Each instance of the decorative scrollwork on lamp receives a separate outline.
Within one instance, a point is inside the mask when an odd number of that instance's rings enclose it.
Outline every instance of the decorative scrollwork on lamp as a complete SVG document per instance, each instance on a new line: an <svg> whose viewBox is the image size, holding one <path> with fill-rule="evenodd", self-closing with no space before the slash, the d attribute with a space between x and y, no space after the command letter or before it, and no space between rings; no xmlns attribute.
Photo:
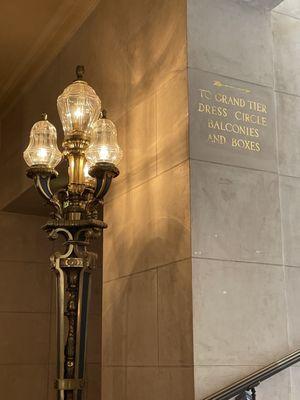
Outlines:
<svg viewBox="0 0 300 400"><path fill-rule="evenodd" d="M105 195L108 191L112 181L119 173L117 166L122 157L122 152L117 142L117 131L113 122L106 118L106 112L101 110L101 101L95 92L83 79L84 69L82 65L76 68L77 79L64 90L57 100L58 109L64 132L63 153L57 148L57 133L55 127L48 121L46 113L42 115L42 120L33 125L30 134L30 142L24 153L24 158L29 167L26 175L32 179L38 192L52 207L51 218L43 228L48 234L50 239L54 240L61 236L65 239L65 250L62 254L58 252L51 256L51 264L56 274L57 302L57 378L55 384L57 391L57 400L82 400L85 386L85 362L88 310L90 286L90 274L95 265L97 255L89 250L90 242L101 234L106 225L100 217L100 210ZM51 181L59 175L55 169L63 157L68 162L68 185L54 192L51 188Z"/></svg>

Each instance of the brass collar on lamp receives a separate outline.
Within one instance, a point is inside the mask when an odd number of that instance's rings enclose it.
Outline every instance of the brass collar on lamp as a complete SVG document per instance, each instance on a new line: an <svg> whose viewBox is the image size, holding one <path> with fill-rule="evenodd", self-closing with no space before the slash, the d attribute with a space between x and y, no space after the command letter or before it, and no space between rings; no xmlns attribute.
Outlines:
<svg viewBox="0 0 300 400"><path fill-rule="evenodd" d="M56 273L57 295L57 376L55 387L58 392L57 400L81 400L85 384L85 357L90 278L90 272L95 266L96 255L89 250L90 242L101 234L106 225L100 218L103 198L108 191L112 181L119 173L117 165L123 154L117 142L117 131L114 123L106 118L106 112L101 112L101 102L94 89L83 80L84 69L82 65L76 68L77 79L66 88L56 101L64 132L63 153L58 150L56 129L48 120L46 114L31 128L29 145L24 152L24 158L29 167L26 175L33 180L36 188L41 195L52 207L51 218L43 228L52 240L61 235L65 238L65 250L63 254L55 253L51 258L51 265ZM58 174L55 169L64 156L68 164L68 184L54 193L51 187L51 180L56 178ZM66 340L64 332L68 332Z"/></svg>

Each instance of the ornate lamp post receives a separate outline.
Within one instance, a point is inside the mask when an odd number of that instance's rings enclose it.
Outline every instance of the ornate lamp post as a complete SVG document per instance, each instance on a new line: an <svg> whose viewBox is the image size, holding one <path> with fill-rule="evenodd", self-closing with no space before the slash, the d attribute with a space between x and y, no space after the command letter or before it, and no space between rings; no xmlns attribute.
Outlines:
<svg viewBox="0 0 300 400"><path fill-rule="evenodd" d="M77 79L64 90L57 100L58 110L64 131L63 154L57 148L57 135L55 127L47 120L47 115L43 113L43 119L33 125L30 134L30 142L24 153L24 158L29 167L26 175L32 179L40 195L50 203L53 210L51 218L43 228L53 241L61 234L65 240L65 252L51 255L51 265L56 274L57 302L57 378L55 384L58 400L83 400L84 387L87 322L91 271L95 265L96 255L88 250L92 239L99 236L106 225L98 215L105 195L108 191L112 180L119 172L116 166L122 157L122 152L117 142L117 132L114 124L106 118L106 113L101 110L101 101L95 92L83 79L84 67L76 67ZM55 169L63 157L68 161L68 185L53 193L50 181L59 175Z"/></svg>

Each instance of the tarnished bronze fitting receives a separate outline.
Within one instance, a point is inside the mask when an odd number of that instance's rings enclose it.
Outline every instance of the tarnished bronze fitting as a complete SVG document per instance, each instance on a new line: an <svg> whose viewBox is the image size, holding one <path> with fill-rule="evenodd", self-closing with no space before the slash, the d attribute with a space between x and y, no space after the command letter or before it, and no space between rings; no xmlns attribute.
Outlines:
<svg viewBox="0 0 300 400"><path fill-rule="evenodd" d="M27 169L26 174L30 179L34 179L37 175L44 176L49 176L51 180L52 179L55 178L58 176L58 172L54 169L49 168L42 165L36 165Z"/></svg>
<svg viewBox="0 0 300 400"><path fill-rule="evenodd" d="M65 208L65 212L66 214L72 212L78 212L83 213L85 210L85 204L84 200L78 199L71 199L67 207Z"/></svg>
<svg viewBox="0 0 300 400"><path fill-rule="evenodd" d="M83 193L83 196L85 200L87 200L94 196L93 195L96 185L96 181L89 181L85 183L85 189Z"/></svg>
<svg viewBox="0 0 300 400"><path fill-rule="evenodd" d="M77 132L77 134L69 137L65 140L63 144L64 150L64 155L68 162L68 170L69 180L68 189L71 193L75 193L80 194L84 191L85 187L84 167L86 162L85 152L88 147L90 142L86 135L82 134L81 132Z"/></svg>
<svg viewBox="0 0 300 400"><path fill-rule="evenodd" d="M76 190L80 191L80 185L74 185L73 190L69 199L66 203L64 207L63 214L64 212L64 218L68 220L78 221L84 218L85 218L86 214L85 210L86 206L86 202L84 198L83 199L80 193L76 193Z"/></svg>
<svg viewBox="0 0 300 400"><path fill-rule="evenodd" d="M68 189L71 194L78 194L78 195L82 194L85 189L85 179L83 170L86 160L85 162L85 157L82 155L70 154L66 157L68 157L69 165L68 172L69 178Z"/></svg>
<svg viewBox="0 0 300 400"><path fill-rule="evenodd" d="M114 164L103 162L96 164L90 168L89 173L92 177L97 178L101 177L102 178L105 173L106 173L112 177L114 178L118 176L119 175L119 171L117 167Z"/></svg>
<svg viewBox="0 0 300 400"><path fill-rule="evenodd" d="M63 143L64 152L67 152L71 150L83 151L87 149L90 143L90 139L89 136L82 132L75 131L73 135L68 137Z"/></svg>

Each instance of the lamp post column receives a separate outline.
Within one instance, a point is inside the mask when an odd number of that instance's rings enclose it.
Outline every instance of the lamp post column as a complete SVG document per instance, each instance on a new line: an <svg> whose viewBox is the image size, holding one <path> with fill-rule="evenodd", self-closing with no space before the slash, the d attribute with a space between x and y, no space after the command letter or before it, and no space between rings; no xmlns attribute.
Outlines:
<svg viewBox="0 0 300 400"><path fill-rule="evenodd" d="M91 272L95 265L96 255L86 249L88 243L86 235L91 236L91 229L68 228L67 226L50 229L54 227L46 225L45 229L49 231L50 238L55 239L59 235L63 235L66 240L66 250L64 254L56 254L51 257L52 266L56 274L56 279L57 305L56 309L57 323L57 378L55 384L57 391L57 400L82 400L85 383L84 379L85 373L86 343L88 318L88 314L91 280Z"/></svg>
<svg viewBox="0 0 300 400"><path fill-rule="evenodd" d="M100 208L103 204L103 198L108 191L112 181L119 173L117 166L123 155L117 141L117 131L113 122L106 118L106 113L101 112L101 101L92 87L82 80L84 69L81 65L76 68L77 79L67 86L57 100L58 109L64 131L63 154L68 163L68 184L60 188L53 194L50 181L59 175L55 169L61 160L62 155L57 146L57 130L47 119L47 115L43 113L42 120L34 124L31 130L29 144L24 153L24 158L28 166L27 176L32 179L38 192L52 207L51 218L43 228L48 234L50 239L54 240L61 236L65 239L65 252L56 252L51 258L51 265L56 274L57 310L57 378L54 385L57 390L57 400L84 400L86 344L91 273L96 263L96 255L88 249L92 240L101 234L106 225L101 219Z"/></svg>

